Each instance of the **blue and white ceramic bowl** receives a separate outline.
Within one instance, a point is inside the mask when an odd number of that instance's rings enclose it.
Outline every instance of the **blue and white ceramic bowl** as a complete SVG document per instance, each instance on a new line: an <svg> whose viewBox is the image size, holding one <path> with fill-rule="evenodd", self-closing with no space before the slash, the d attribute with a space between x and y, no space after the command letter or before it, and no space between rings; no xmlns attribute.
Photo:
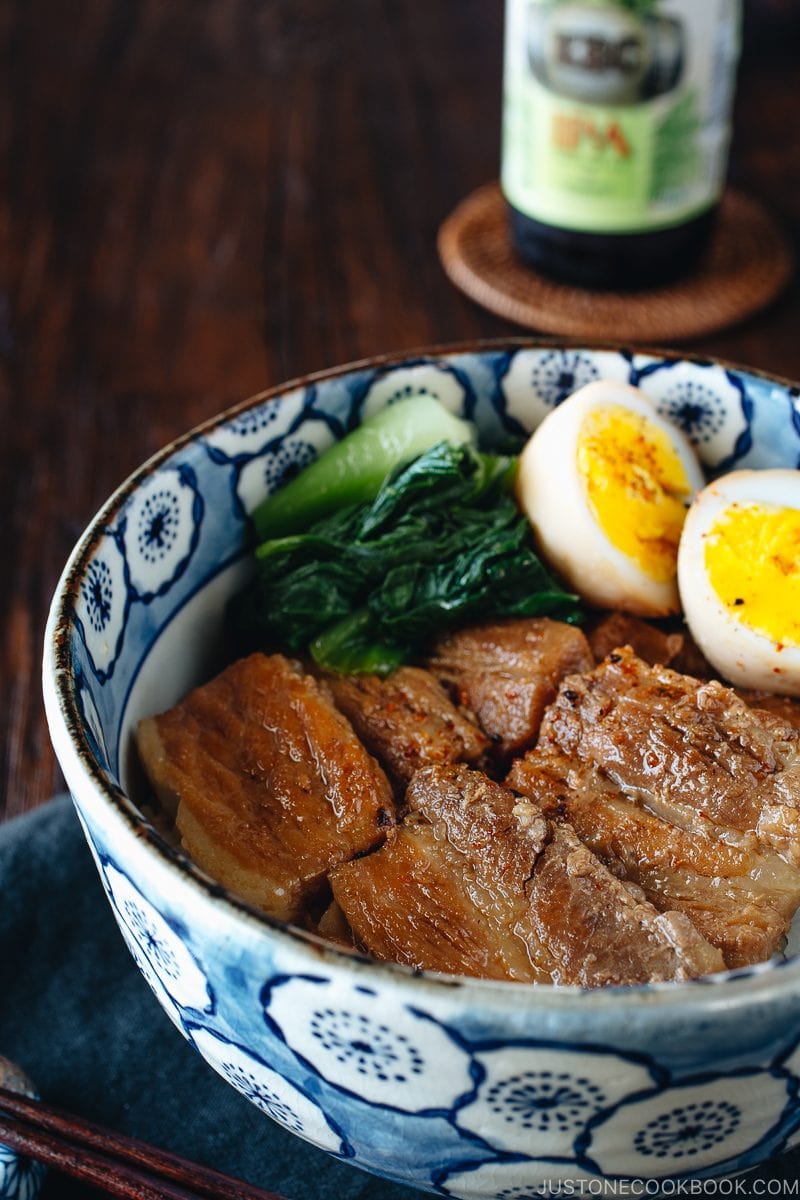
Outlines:
<svg viewBox="0 0 800 1200"><path fill-rule="evenodd" d="M245 572L249 513L264 495L373 411L411 393L425 391L477 422L489 444L531 428L577 386L602 376L638 384L692 437L711 472L739 465L800 465L800 405L797 388L755 373L707 361L605 348L583 349L516 341L372 360L309 377L250 400L163 450L115 493L82 536L57 588L46 636L44 687L52 738L120 930L144 976L176 1026L214 1068L272 1118L312 1143L364 1169L446 1196L518 1200L559 1181L583 1181L597 1195L603 1181L699 1178L739 1172L800 1141L800 958L690 983L588 991L444 978L360 959L272 921L232 897L173 849L137 808L132 732L139 717L164 709L222 664L222 606Z"/></svg>

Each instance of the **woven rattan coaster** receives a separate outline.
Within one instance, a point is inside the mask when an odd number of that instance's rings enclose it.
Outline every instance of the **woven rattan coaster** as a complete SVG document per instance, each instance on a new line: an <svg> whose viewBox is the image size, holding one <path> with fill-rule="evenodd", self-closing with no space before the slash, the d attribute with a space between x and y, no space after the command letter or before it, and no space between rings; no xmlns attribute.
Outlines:
<svg viewBox="0 0 800 1200"><path fill-rule="evenodd" d="M651 343L686 340L734 325L769 304L787 284L793 271L793 256L789 243L768 211L753 198L731 190L725 192L712 241L698 270L674 283L657 289L625 293L609 291L598 292L554 282L519 263L511 244L504 199L497 183L485 185L466 198L441 225L437 248L445 271L453 283L481 306L519 325L547 333Z"/></svg>

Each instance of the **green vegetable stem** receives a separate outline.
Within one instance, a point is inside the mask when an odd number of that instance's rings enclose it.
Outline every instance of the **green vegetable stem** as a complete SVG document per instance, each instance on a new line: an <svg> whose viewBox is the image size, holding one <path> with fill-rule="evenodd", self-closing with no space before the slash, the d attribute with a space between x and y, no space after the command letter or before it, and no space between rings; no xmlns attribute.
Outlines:
<svg viewBox="0 0 800 1200"><path fill-rule="evenodd" d="M530 526L517 507L511 493L517 459L480 453L473 446L442 441L388 475L372 501L346 506L311 524L304 533L269 539L257 547L255 579L232 603L231 617L242 651L258 648L310 654L322 668L348 673L367 672L386 674L403 663L422 656L433 639L445 629L486 618L544 615L575 623L583 617L576 597L563 591L545 570L534 550Z"/></svg>
<svg viewBox="0 0 800 1200"><path fill-rule="evenodd" d="M371 416L358 428L329 448L284 487L264 500L252 514L258 540L282 536L308 528L311 523L344 506L373 500L389 472L442 440L457 444L474 444L476 439L474 426L451 413L431 396L420 395L403 399Z"/></svg>

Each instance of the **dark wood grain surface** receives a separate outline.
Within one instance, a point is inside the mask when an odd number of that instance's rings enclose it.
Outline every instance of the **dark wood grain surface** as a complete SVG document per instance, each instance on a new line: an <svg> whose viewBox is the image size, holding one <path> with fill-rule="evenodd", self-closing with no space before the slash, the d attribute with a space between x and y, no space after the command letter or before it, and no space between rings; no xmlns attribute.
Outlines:
<svg viewBox="0 0 800 1200"><path fill-rule="evenodd" d="M134 467L166 441L233 401L291 376L381 351L519 331L476 308L448 283L435 253L438 224L467 192L498 174L502 0L134 0L3 0L0 4L0 355L0 506L3 582L0 592L0 808L7 816L35 807L62 785L46 733L38 668L48 602L72 544L99 504ZM749 0L730 178L770 204L796 239L800 228L800 107L798 101L798 4ZM738 329L694 343L692 348L800 379L800 291L796 285L769 311Z"/></svg>

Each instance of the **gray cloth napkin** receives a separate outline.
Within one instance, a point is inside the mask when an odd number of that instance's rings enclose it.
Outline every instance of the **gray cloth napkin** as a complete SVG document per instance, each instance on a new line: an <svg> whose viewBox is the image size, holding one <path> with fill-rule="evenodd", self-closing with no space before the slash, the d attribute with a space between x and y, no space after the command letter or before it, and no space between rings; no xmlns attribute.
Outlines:
<svg viewBox="0 0 800 1200"><path fill-rule="evenodd" d="M44 1100L296 1200L413 1200L420 1192L374 1178L307 1145L275 1124L218 1077L171 1025L134 965L112 918L70 801L64 796L27 815L0 826L0 1052L20 1065L34 1080ZM41 1200L82 1200L96 1192L50 1173ZM748 1177L763 1180L795 1180L800 1174L800 1153L795 1152Z"/></svg>

